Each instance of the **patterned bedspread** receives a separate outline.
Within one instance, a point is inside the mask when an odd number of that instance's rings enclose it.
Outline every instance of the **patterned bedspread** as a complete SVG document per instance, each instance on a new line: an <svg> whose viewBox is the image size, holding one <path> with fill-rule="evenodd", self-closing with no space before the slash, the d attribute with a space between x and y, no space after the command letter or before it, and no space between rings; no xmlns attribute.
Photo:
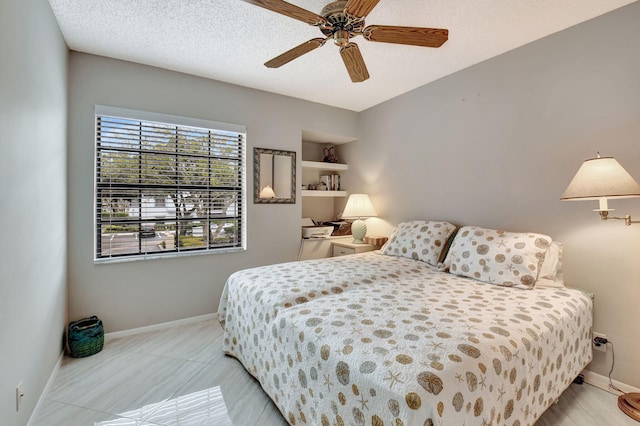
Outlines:
<svg viewBox="0 0 640 426"><path fill-rule="evenodd" d="M423 262L373 253L359 255L273 265L240 271L229 277L220 303L219 318L225 330L224 351L238 359L259 382L291 425L532 425L591 360L591 300L578 290L565 288L524 290L490 285L436 270Z"/></svg>

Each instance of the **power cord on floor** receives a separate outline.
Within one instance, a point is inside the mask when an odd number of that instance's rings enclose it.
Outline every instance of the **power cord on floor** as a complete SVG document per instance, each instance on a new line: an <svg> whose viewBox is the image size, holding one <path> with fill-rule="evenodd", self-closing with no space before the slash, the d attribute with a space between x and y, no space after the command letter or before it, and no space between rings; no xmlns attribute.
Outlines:
<svg viewBox="0 0 640 426"><path fill-rule="evenodd" d="M626 393L624 391L613 385L611 377L615 364L615 355L613 342L609 341L606 343L611 344L612 356L612 365L608 375L609 379L609 388L622 393Z"/></svg>
<svg viewBox="0 0 640 426"><path fill-rule="evenodd" d="M612 359L612 363L611 368L608 375L609 381L609 389L619 392L624 394L625 392L614 385L612 381L611 375L614 369L615 363L615 355L613 342L607 339L600 337L596 337L592 340L596 346L611 344Z"/></svg>
<svg viewBox="0 0 640 426"><path fill-rule="evenodd" d="M297 255L297 259L296 260L300 261L302 256L303 249L304 243L304 239L301 239Z"/></svg>

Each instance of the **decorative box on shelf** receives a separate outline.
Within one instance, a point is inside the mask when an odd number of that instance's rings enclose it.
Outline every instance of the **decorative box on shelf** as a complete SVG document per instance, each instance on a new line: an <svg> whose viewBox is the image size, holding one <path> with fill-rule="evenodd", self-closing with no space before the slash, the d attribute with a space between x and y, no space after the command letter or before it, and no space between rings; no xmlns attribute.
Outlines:
<svg viewBox="0 0 640 426"><path fill-rule="evenodd" d="M365 243L371 245L375 247L378 249L384 245L388 239L387 237L375 236L366 236L364 239Z"/></svg>

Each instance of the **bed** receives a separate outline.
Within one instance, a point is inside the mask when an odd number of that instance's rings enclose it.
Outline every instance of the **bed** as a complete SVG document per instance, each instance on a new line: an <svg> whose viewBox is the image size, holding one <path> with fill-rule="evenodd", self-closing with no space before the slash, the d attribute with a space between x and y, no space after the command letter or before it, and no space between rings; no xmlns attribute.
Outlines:
<svg viewBox="0 0 640 426"><path fill-rule="evenodd" d="M591 360L592 299L582 291L555 284L543 285L542 274L557 275L558 255L552 253L550 237L541 243L538 234L513 234L473 227L462 228L452 240L455 227L444 222L416 221L400 224L382 251L349 256L265 266L236 272L227 280L218 315L225 332L223 351L239 360L258 381L291 425L532 425ZM557 264L545 272L545 262L553 258Z"/></svg>

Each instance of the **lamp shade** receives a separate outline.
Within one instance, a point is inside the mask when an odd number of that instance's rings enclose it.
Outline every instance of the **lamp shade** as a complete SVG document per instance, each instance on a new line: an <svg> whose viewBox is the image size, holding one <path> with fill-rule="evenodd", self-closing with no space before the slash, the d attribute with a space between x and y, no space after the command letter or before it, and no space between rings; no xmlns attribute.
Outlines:
<svg viewBox="0 0 640 426"><path fill-rule="evenodd" d="M599 157L586 160L579 169L562 196L560 200L597 200L603 198L625 198L640 197L640 186L626 170L612 157Z"/></svg>
<svg viewBox="0 0 640 426"><path fill-rule="evenodd" d="M374 217L378 215L374 208L368 195L366 194L351 194L348 200L344 210L341 217L347 219L351 218Z"/></svg>
<svg viewBox="0 0 640 426"><path fill-rule="evenodd" d="M266 185L260 192L258 197L262 199L275 198L276 195L273 189L272 189L270 185Z"/></svg>
<svg viewBox="0 0 640 426"><path fill-rule="evenodd" d="M367 217L374 217L378 215L374 208L368 195L366 194L351 194L348 200L342 215L342 218L349 219L356 219L351 226L351 230L353 238L353 243L359 244L363 244L367 229L365 222L360 218Z"/></svg>

